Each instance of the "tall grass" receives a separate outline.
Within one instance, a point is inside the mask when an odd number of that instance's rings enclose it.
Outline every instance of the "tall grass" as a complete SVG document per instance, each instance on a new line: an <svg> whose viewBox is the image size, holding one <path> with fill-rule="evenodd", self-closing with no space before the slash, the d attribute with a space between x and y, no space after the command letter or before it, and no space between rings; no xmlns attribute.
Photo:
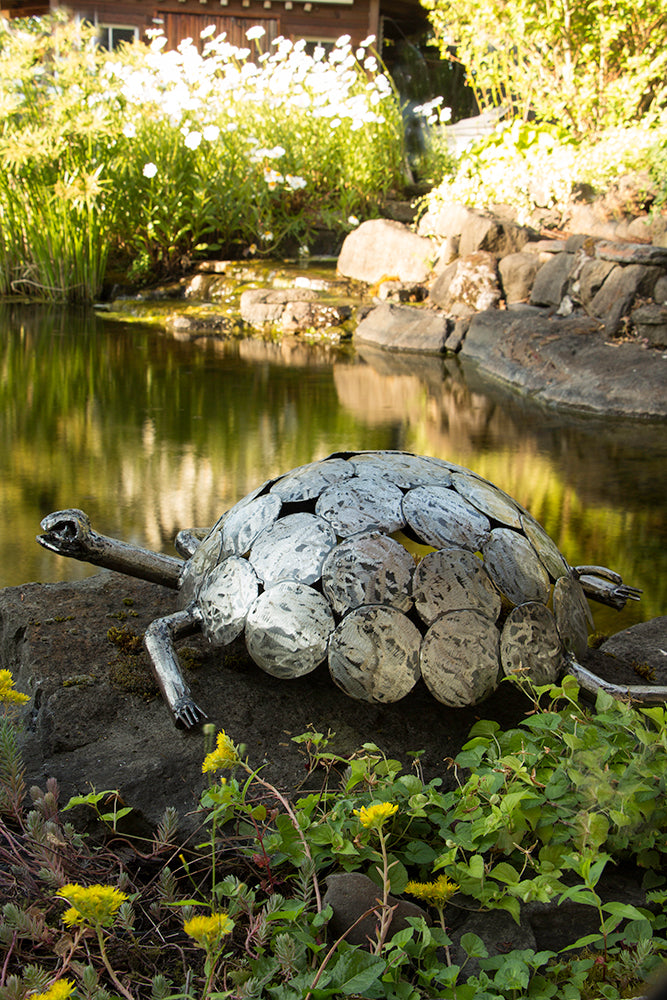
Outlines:
<svg viewBox="0 0 667 1000"><path fill-rule="evenodd" d="M0 178L0 293L19 292L49 299L91 300L99 291L109 261L143 279L176 271L196 254L274 252L308 246L318 226L346 230L349 216L374 215L379 197L402 182L403 138L399 105L392 85L372 51L372 38L353 51L346 36L328 54L320 47L310 56L302 44L279 38L252 63L250 48L236 48L207 28L202 52L188 39L175 51L164 51L165 37L156 33L148 45L137 43L113 54L97 51L91 33L57 15L39 20L0 22L0 155L6 168ZM261 53L262 28L248 32Z"/></svg>

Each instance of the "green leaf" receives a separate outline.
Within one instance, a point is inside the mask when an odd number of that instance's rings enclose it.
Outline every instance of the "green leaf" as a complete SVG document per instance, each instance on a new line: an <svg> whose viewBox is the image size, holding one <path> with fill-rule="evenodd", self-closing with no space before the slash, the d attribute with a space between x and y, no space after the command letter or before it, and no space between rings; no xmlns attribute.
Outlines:
<svg viewBox="0 0 667 1000"><path fill-rule="evenodd" d="M344 995L363 994L380 978L386 967L386 961L379 956L372 955L367 952L355 949L342 953L331 970L331 985Z"/></svg>
<svg viewBox="0 0 667 1000"><path fill-rule="evenodd" d="M570 950L582 948L590 944L594 944L603 940L601 933L598 932L581 937L575 942L562 948L560 952L565 952Z"/></svg>
<svg viewBox="0 0 667 1000"><path fill-rule="evenodd" d="M79 805L86 805L95 806L102 799L111 794L117 794L113 792L106 791L97 793L93 791L84 796L80 795L70 797L66 805L62 807L62 811L67 811Z"/></svg>
<svg viewBox="0 0 667 1000"><path fill-rule="evenodd" d="M473 855L468 862L468 868L471 877L482 879L485 871L484 860L481 855Z"/></svg>
<svg viewBox="0 0 667 1000"><path fill-rule="evenodd" d="M510 953L506 958L494 977L494 984L504 990L513 990L524 989L527 987L530 977L530 971L526 963L515 957Z"/></svg>
<svg viewBox="0 0 667 1000"><path fill-rule="evenodd" d="M394 894L399 894L403 892L409 880L409 876L404 864L399 861L394 861L393 856L390 856L391 866L389 870L390 886L390 891Z"/></svg>
<svg viewBox="0 0 667 1000"><path fill-rule="evenodd" d="M469 932L462 935L460 944L466 954L470 958L484 958L488 957L488 952L483 941L478 935Z"/></svg>
<svg viewBox="0 0 667 1000"><path fill-rule="evenodd" d="M513 884L518 882L520 877L518 873L514 867L506 862L500 862L490 871L490 877L502 882L509 884Z"/></svg>
<svg viewBox="0 0 667 1000"><path fill-rule="evenodd" d="M100 819L108 823L114 823L118 820L132 811L132 807L124 807L113 812L104 813L100 814Z"/></svg>
<svg viewBox="0 0 667 1000"><path fill-rule="evenodd" d="M602 905L602 910L607 913L613 914L621 919L636 920L645 920L647 915L639 910L639 909L631 904L623 903L619 901L612 901Z"/></svg>

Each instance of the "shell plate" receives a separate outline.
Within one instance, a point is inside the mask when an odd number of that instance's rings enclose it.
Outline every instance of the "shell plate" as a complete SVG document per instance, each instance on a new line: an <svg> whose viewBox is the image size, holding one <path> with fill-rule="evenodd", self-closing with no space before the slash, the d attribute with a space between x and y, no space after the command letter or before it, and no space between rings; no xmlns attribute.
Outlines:
<svg viewBox="0 0 667 1000"><path fill-rule="evenodd" d="M406 695L421 676L437 700L452 706L475 704L493 693L503 673L528 672L540 683L554 675L564 649L579 648L584 639L585 599L564 557L542 527L507 494L472 471L446 461L402 452L343 452L293 470L264 484L222 516L185 565L181 580L182 603L197 607L211 643L224 645L244 630L248 653L266 672L285 678L301 676L327 659L334 682L354 698L380 702L396 701Z"/></svg>

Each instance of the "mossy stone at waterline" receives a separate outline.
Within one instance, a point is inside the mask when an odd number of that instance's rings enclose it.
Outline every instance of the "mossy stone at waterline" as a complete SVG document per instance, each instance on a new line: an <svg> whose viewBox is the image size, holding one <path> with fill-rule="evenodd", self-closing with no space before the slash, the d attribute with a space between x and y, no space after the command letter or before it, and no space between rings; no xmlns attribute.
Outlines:
<svg viewBox="0 0 667 1000"><path fill-rule="evenodd" d="M667 689L654 685L620 686L602 680L579 665L593 623L586 596L619 609L640 594L611 570L597 566L571 567L544 529L508 494L470 470L444 460L396 451L340 452L267 481L227 511L208 532L182 531L175 541L183 559L156 553L96 534L83 511L72 509L47 515L37 540L49 550L178 589L182 609L150 624L144 639L160 689L177 723L190 728L206 718L185 682L173 643L183 636L201 632L216 647L226 646L243 634L250 657L267 673L287 680L309 673L326 660L335 683L353 698L387 704L407 695L421 677L437 701L454 708L477 704L495 690L503 674L528 674L537 684L552 683L563 668L574 674L583 687L652 702L667 698Z"/></svg>

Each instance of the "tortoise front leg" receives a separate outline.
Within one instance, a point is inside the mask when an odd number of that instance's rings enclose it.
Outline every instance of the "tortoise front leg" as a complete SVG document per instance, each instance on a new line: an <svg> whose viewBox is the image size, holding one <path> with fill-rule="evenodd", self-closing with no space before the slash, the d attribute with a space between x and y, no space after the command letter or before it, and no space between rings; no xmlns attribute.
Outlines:
<svg viewBox="0 0 667 1000"><path fill-rule="evenodd" d="M200 631L201 619L192 605L185 609L153 621L146 630L144 642L153 666L153 670L164 699L172 713L177 724L189 729L208 717L194 702L190 690L183 677L174 645L175 640Z"/></svg>

